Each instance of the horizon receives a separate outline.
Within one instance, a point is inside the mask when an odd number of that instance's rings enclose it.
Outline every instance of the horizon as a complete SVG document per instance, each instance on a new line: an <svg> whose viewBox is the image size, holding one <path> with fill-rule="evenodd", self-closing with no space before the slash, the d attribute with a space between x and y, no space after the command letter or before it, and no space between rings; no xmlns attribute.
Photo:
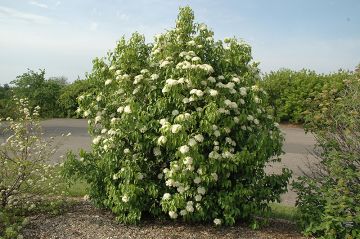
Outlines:
<svg viewBox="0 0 360 239"><path fill-rule="evenodd" d="M46 69L46 78L65 76L71 83L79 77L83 78L86 72L91 72L93 58L106 56L107 52L115 47L117 41L124 35L128 39L132 32L137 31L145 36L147 42L152 42L153 36L174 27L179 7L189 5L195 12L195 22L204 23L214 31L216 41L233 36L245 40L252 48L254 61L260 61L259 67L263 73L285 68L293 70L307 69L322 73L336 72L340 69L353 71L360 62L360 2L355 0L339 1L290 1L278 0L269 2L264 0L250 1L190 1L140 0L132 2L108 0L100 2L93 0L87 1L81 0L75 1L39 0L19 1L4 0L0 5L0 68L2 73L0 77L0 85L8 83L28 70Z"/></svg>

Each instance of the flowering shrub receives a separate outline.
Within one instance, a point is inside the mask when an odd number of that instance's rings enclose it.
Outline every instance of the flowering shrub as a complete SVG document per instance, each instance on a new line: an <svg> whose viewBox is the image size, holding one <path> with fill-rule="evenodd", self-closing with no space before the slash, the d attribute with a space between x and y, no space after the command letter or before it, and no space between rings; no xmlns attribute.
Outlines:
<svg viewBox="0 0 360 239"><path fill-rule="evenodd" d="M132 223L139 221L144 213L155 216L166 215L172 219L181 218L187 221L212 221L217 225L234 223L236 219L248 219L255 215L262 215L268 211L268 203L279 199L279 195L285 191L290 174L285 168L280 175L267 175L264 171L265 164L279 159L283 138L268 106L266 92L256 84L259 77L257 63L252 62L250 46L233 38L215 42L212 31L203 24L194 23L193 11L187 7L181 9L174 29L155 37L154 44L146 44L143 36L134 33L128 42L122 37L114 51L108 54L108 59L95 59L93 70L87 77L98 80L96 94L86 94L79 97L79 113L88 118L89 132L93 137L91 153L82 152L78 161L71 153L65 165L68 174L81 176L91 185L90 198L97 204L111 209L120 221Z"/></svg>

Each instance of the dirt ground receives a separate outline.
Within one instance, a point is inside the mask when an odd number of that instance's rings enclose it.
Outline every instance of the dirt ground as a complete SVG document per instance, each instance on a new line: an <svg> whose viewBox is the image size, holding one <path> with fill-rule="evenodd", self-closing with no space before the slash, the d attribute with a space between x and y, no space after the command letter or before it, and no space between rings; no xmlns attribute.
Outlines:
<svg viewBox="0 0 360 239"><path fill-rule="evenodd" d="M173 239L178 238L185 239L189 238L198 239L207 239L211 238L222 239L238 238L245 239L296 239L305 238L297 230L296 225L290 223L285 221L271 221L268 226L256 231L252 230L247 226L242 224L238 224L231 227L215 227L209 224L188 224L180 222L165 222L158 220L152 220L148 219L138 225L125 225L116 222L114 217L111 213L95 208L87 202L79 202L63 214L58 216L42 215L35 216L30 219L30 223L24 229L23 234L24 238L35 239L126 239Z"/></svg>

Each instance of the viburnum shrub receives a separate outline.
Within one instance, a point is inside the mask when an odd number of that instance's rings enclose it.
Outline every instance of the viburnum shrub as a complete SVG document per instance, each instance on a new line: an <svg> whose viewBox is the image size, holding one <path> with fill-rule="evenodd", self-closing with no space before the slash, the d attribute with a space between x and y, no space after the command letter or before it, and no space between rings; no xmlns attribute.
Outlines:
<svg viewBox="0 0 360 239"><path fill-rule="evenodd" d="M269 209L268 203L279 200L280 193L285 192L290 174L285 168L280 175L266 174L263 169L268 162L279 160L283 138L268 106L266 93L256 83L259 78L258 64L252 61L250 46L233 38L222 41L215 41L213 37L214 33L203 24L194 23L194 15L189 7L181 8L175 28L155 37L154 44L146 44L143 36L136 33L127 42L123 37L118 43L114 51L109 53L107 59L95 59L92 73L87 78L97 79L98 83L96 94L86 94L79 97L79 113L88 118L89 131L93 138L91 153L82 152L78 161L71 153L65 165L68 174L74 174L86 179L90 185L90 198L99 205L110 208L121 222L138 222L145 213L155 216L168 215L171 219L181 218L187 221L212 221L217 225L223 224L231 225L238 219L249 219L256 215L264 215Z"/></svg>

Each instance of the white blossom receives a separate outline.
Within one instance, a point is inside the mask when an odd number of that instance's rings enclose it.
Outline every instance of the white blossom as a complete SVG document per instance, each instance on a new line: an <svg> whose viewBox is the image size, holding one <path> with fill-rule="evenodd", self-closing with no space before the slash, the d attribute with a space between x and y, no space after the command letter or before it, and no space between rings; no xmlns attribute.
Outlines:
<svg viewBox="0 0 360 239"><path fill-rule="evenodd" d="M194 136L195 140L199 142L203 142L204 138L203 135L199 134L198 134Z"/></svg>
<svg viewBox="0 0 360 239"><path fill-rule="evenodd" d="M200 187L197 188L197 192L202 195L204 195L206 191L205 188L200 186Z"/></svg>
<svg viewBox="0 0 360 239"><path fill-rule="evenodd" d="M218 95L218 91L213 89L210 89L209 92L210 95L213 96L217 96Z"/></svg>
<svg viewBox="0 0 360 239"><path fill-rule="evenodd" d="M200 201L202 200L202 195L198 194L195 196L195 201L199 202Z"/></svg>
<svg viewBox="0 0 360 239"><path fill-rule="evenodd" d="M185 157L184 161L183 161L185 165L191 165L193 162L193 158L188 156L186 157Z"/></svg>
<svg viewBox="0 0 360 239"><path fill-rule="evenodd" d="M195 94L199 97L202 97L204 94L202 90L197 90Z"/></svg>
<svg viewBox="0 0 360 239"><path fill-rule="evenodd" d="M220 224L222 223L221 219L215 218L214 221L213 221L216 226L222 225Z"/></svg>
<svg viewBox="0 0 360 239"><path fill-rule="evenodd" d="M118 113L122 113L124 109L124 107L120 106L117 110Z"/></svg>
<svg viewBox="0 0 360 239"><path fill-rule="evenodd" d="M214 133L215 136L218 137L221 135L221 134L219 130L215 130Z"/></svg>
<svg viewBox="0 0 360 239"><path fill-rule="evenodd" d="M232 78L232 81L236 83L239 83L240 81L240 79L236 77Z"/></svg>
<svg viewBox="0 0 360 239"><path fill-rule="evenodd" d="M178 133L182 128L183 127L179 124L175 124L171 126L171 132L174 133Z"/></svg>
<svg viewBox="0 0 360 239"><path fill-rule="evenodd" d="M194 180L194 181L195 184L199 184L201 182L201 178L200 177L196 177Z"/></svg>
<svg viewBox="0 0 360 239"><path fill-rule="evenodd" d="M144 78L143 75L140 74L140 75L135 76L133 84L137 84Z"/></svg>
<svg viewBox="0 0 360 239"><path fill-rule="evenodd" d="M91 111L90 110L86 110L85 112L84 110L84 117L86 117L91 114Z"/></svg>
<svg viewBox="0 0 360 239"><path fill-rule="evenodd" d="M183 210L180 211L180 215L183 216L185 216L187 213L187 211L183 209Z"/></svg>
<svg viewBox="0 0 360 239"><path fill-rule="evenodd" d="M170 218L175 219L179 216L178 215L175 211L169 211L169 214Z"/></svg>
<svg viewBox="0 0 360 239"><path fill-rule="evenodd" d="M174 180L172 179L168 179L167 181L166 179L166 183L165 181L166 186L173 186L174 184Z"/></svg>
<svg viewBox="0 0 360 239"><path fill-rule="evenodd" d="M177 191L181 194L185 192L185 188L181 185L179 187L178 185Z"/></svg>
<svg viewBox="0 0 360 239"><path fill-rule="evenodd" d="M122 196L122 201L126 203L129 201L129 197L127 195L123 195L125 196Z"/></svg>
<svg viewBox="0 0 360 239"><path fill-rule="evenodd" d="M105 81L105 85L108 85L112 83L112 81L113 80L109 79Z"/></svg>
<svg viewBox="0 0 360 239"><path fill-rule="evenodd" d="M255 118L251 115L248 115L247 118L248 121L253 121L254 119Z"/></svg>
<svg viewBox="0 0 360 239"><path fill-rule="evenodd" d="M189 98L183 98L182 102L186 104L189 103Z"/></svg>
<svg viewBox="0 0 360 239"><path fill-rule="evenodd" d="M126 154L130 153L130 149L128 148L126 148L122 151Z"/></svg>
<svg viewBox="0 0 360 239"><path fill-rule="evenodd" d="M186 211L187 211L191 213L195 210L194 209L193 205L188 204L186 207Z"/></svg>
<svg viewBox="0 0 360 239"><path fill-rule="evenodd" d="M189 146L185 145L184 145L180 147L179 146L179 151L183 154L185 154L189 152Z"/></svg>
<svg viewBox="0 0 360 239"><path fill-rule="evenodd" d="M187 44L187 45L191 46L195 46L196 44L194 40L190 40L192 41L188 41Z"/></svg>
<svg viewBox="0 0 360 239"><path fill-rule="evenodd" d="M201 57L196 57L198 56L195 57L194 56L191 60L195 62L198 61L202 60L199 58Z"/></svg>
<svg viewBox="0 0 360 239"><path fill-rule="evenodd" d="M197 144L196 140L193 138L189 139L189 143L188 141L189 146L193 147L194 146Z"/></svg>
<svg viewBox="0 0 360 239"><path fill-rule="evenodd" d="M163 68L170 64L170 62L166 60L162 61L160 64L160 68Z"/></svg>
<svg viewBox="0 0 360 239"><path fill-rule="evenodd" d="M159 122L162 126L166 124L167 123L168 123L167 119L163 118L159 120Z"/></svg>
<svg viewBox="0 0 360 239"><path fill-rule="evenodd" d="M140 72L141 74L145 74L149 72L150 71L146 69L142 69Z"/></svg>
<svg viewBox="0 0 360 239"><path fill-rule="evenodd" d="M173 110L172 113L173 116L175 116L179 114L179 111L177 110Z"/></svg>
<svg viewBox="0 0 360 239"><path fill-rule="evenodd" d="M240 93L242 96L246 96L247 95L247 91L245 87L241 87L240 89Z"/></svg>
<svg viewBox="0 0 360 239"><path fill-rule="evenodd" d="M158 145L163 145L167 142L167 138L164 136L160 136L157 141Z"/></svg>
<svg viewBox="0 0 360 239"><path fill-rule="evenodd" d="M178 83L178 81L170 78L166 80L166 84L171 86L179 84Z"/></svg>
<svg viewBox="0 0 360 239"><path fill-rule="evenodd" d="M99 120L100 122L102 117L99 115L95 117L95 123L99 122Z"/></svg>
<svg viewBox="0 0 360 239"><path fill-rule="evenodd" d="M261 101L258 97L254 97L254 102L257 103L261 103Z"/></svg>
<svg viewBox="0 0 360 239"><path fill-rule="evenodd" d="M153 74L149 77L153 80L155 80L159 78L159 75L157 74Z"/></svg>
<svg viewBox="0 0 360 239"><path fill-rule="evenodd" d="M215 173L211 173L212 178L216 181L218 180L218 175Z"/></svg>
<svg viewBox="0 0 360 239"><path fill-rule="evenodd" d="M97 145L97 143L98 145L102 137L100 136L98 136L94 138L92 142L93 142L93 144Z"/></svg>
<svg viewBox="0 0 360 239"><path fill-rule="evenodd" d="M163 196L163 200L169 200L171 198L171 194L169 193L165 193Z"/></svg>
<svg viewBox="0 0 360 239"><path fill-rule="evenodd" d="M126 105L128 106L125 106L124 110L125 111L123 112L128 114L132 112L130 105Z"/></svg>

